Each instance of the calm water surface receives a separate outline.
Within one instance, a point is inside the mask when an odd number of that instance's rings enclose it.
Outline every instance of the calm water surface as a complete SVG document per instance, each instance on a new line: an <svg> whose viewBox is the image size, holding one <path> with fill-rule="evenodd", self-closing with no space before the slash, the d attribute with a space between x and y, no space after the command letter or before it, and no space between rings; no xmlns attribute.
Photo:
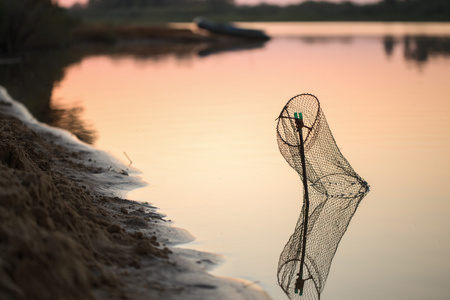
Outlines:
<svg viewBox="0 0 450 300"><path fill-rule="evenodd" d="M287 101L296 94L308 92L318 97L338 145L355 170L371 184L371 191L362 202L338 248L322 299L448 299L448 284L450 280L450 176L448 171L450 167L450 26L445 24L340 24L318 23L313 24L285 23L251 25L264 28L275 37L263 46L249 49L198 55L194 50L183 55L164 55L149 57L138 57L131 55L91 56L66 69L64 78L53 91L52 104L59 107L83 107L82 118L98 135L95 145L128 162L124 152L131 158L133 166L140 169L149 186L129 193L128 198L153 203L178 227L187 228L197 239L184 247L223 254L227 261L212 272L218 275L244 278L259 284L275 299L286 299L275 281L278 257L294 228L302 203L301 181L278 152L275 132L276 118Z"/></svg>

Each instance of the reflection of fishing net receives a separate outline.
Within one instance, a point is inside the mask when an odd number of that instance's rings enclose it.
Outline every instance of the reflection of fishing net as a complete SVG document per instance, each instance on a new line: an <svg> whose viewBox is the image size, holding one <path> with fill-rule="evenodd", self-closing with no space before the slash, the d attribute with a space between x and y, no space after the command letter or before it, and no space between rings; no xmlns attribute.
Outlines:
<svg viewBox="0 0 450 300"><path fill-rule="evenodd" d="M290 299L319 299L329 272L332 260L342 237L360 202L369 190L368 184L354 171L337 146L328 125L317 98L309 94L301 94L290 99L282 111L278 119L277 130L277 138L280 151L286 160L299 174L304 184L304 203L294 232L290 238L280 256L278 267L278 280L279 284Z"/></svg>

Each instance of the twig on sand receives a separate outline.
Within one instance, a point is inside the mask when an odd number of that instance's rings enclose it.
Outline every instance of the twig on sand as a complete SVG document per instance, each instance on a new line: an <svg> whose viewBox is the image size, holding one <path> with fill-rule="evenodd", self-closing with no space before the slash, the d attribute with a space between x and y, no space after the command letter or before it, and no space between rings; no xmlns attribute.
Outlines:
<svg viewBox="0 0 450 300"><path fill-rule="evenodd" d="M129 157L125 151L123 152L125 156L126 156L130 163L129 166L130 167L132 163L132 161Z"/></svg>

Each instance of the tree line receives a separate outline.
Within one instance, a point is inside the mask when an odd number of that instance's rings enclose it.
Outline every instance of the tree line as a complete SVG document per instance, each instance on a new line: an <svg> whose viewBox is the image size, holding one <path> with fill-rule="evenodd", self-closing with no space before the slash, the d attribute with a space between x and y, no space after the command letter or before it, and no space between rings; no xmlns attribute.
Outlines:
<svg viewBox="0 0 450 300"><path fill-rule="evenodd" d="M218 4L223 5L234 5L234 0L89 0L85 9L96 10L126 9L138 8L157 7L163 7L183 5L201 4L210 5L214 5ZM83 8L83 5L76 5L77 8Z"/></svg>
<svg viewBox="0 0 450 300"><path fill-rule="evenodd" d="M152 22L169 21L173 22L177 21L182 22L190 21L200 14L222 21L450 21L450 0L382 0L376 3L364 4L357 4L349 1L340 3L321 1L307 1L292 5L284 6L265 4L254 6L248 6L236 5L234 0L90 0L85 7L78 5L72 9L80 15L86 17L90 16L92 21L95 17L102 19L109 18L125 22L134 20Z"/></svg>
<svg viewBox="0 0 450 300"><path fill-rule="evenodd" d="M72 31L80 21L97 22L141 23L168 22L189 22L199 15L219 21L450 21L450 0L383 0L377 3L361 5L350 2L336 3L324 1L308 1L293 5L283 6L264 4L253 6L246 6L236 5L234 0L90 0L86 6L76 5L67 10L58 7L53 0L0 0L0 54L12 54L29 49L40 49L61 47L70 43Z"/></svg>
<svg viewBox="0 0 450 300"><path fill-rule="evenodd" d="M66 45L70 40L70 32L76 24L75 20L67 16L65 10L57 6L50 0L0 0L0 53L12 54L29 49L40 49L60 47Z"/></svg>

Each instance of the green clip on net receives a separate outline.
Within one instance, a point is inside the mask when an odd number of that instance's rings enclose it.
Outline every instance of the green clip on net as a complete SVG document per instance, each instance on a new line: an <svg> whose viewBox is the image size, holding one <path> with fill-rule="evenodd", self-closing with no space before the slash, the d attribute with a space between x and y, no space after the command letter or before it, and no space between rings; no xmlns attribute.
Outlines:
<svg viewBox="0 0 450 300"><path fill-rule="evenodd" d="M303 115L300 111L300 113L294 112L294 118L297 119L303 120Z"/></svg>
<svg viewBox="0 0 450 300"><path fill-rule="evenodd" d="M290 99L284 107L279 116L277 127L277 139L280 152L291 167L299 174L303 184L304 192L302 209L294 231L281 253L278 265L278 283L290 299L320 299L330 269L331 263L340 241L346 230L359 204L369 191L369 186L354 170L338 148L316 97L310 94L301 94Z"/></svg>

